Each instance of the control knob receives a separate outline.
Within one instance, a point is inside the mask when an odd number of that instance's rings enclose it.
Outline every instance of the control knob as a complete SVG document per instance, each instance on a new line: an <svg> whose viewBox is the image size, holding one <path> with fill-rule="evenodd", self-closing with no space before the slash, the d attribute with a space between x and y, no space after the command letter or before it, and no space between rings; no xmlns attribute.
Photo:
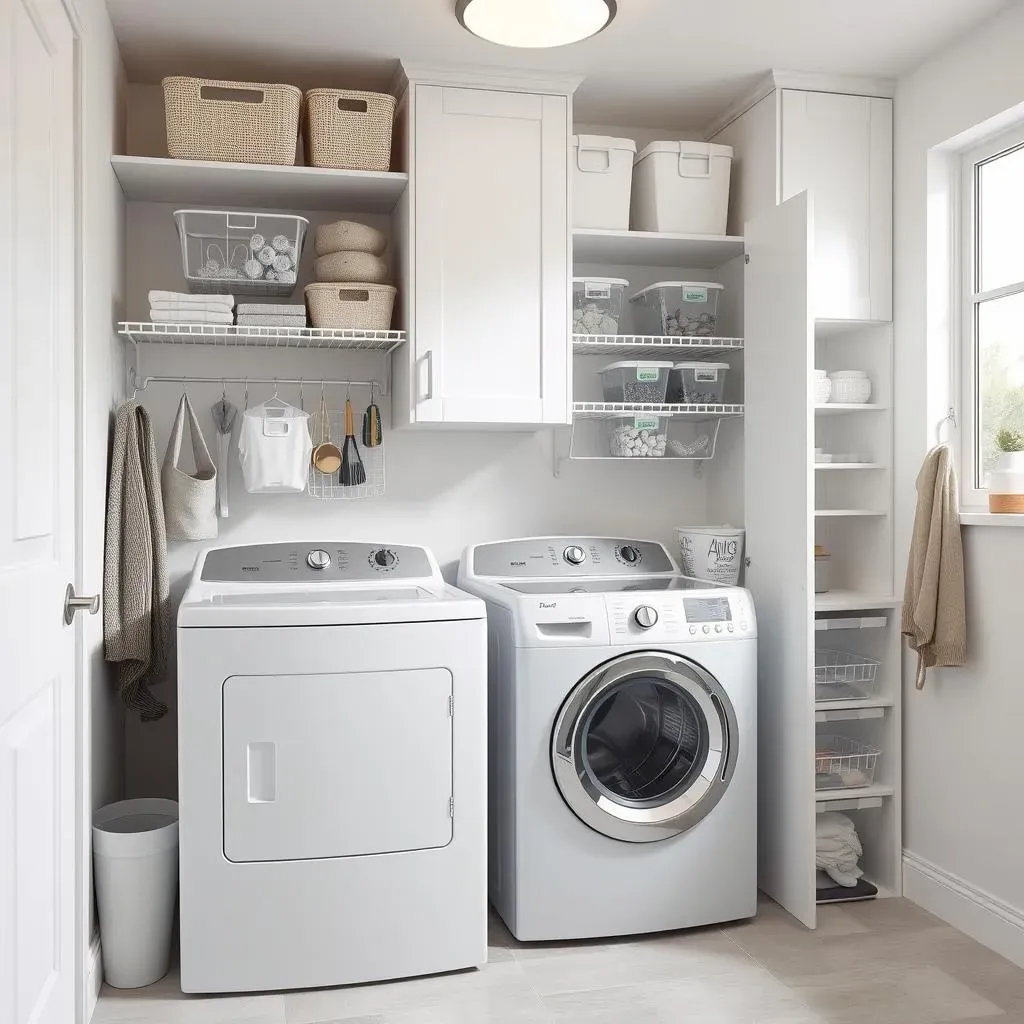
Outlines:
<svg viewBox="0 0 1024 1024"><path fill-rule="evenodd" d="M635 623L642 629L649 629L656 625L658 621L658 614L655 608L645 605L641 605L634 611L633 616Z"/></svg>
<svg viewBox="0 0 1024 1024"><path fill-rule="evenodd" d="M635 546L625 545L619 549L619 555L623 562L632 565L639 563L641 559L641 553Z"/></svg>
<svg viewBox="0 0 1024 1024"><path fill-rule="evenodd" d="M317 548L310 551L307 555L306 561L308 566L315 570L322 571L329 567L331 563L331 559L330 555L326 550Z"/></svg>
<svg viewBox="0 0 1024 1024"><path fill-rule="evenodd" d="M396 554L392 551L388 549L378 549L372 556L375 566L382 569L388 569L394 566L397 560Z"/></svg>
<svg viewBox="0 0 1024 1024"><path fill-rule="evenodd" d="M578 566L584 562L586 558L586 554L583 548L578 546L573 545L566 548L563 555L565 560L572 565Z"/></svg>

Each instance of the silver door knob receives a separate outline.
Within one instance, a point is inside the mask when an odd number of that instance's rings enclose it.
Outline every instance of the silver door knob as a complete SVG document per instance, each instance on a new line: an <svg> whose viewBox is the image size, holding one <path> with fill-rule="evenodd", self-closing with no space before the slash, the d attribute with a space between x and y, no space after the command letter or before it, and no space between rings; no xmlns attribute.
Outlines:
<svg viewBox="0 0 1024 1024"><path fill-rule="evenodd" d="M98 613L100 606L100 595L85 596L81 597L76 596L73 584L68 584L65 595L64 610L64 620L66 625L70 625L73 621L75 614L79 611L85 610L94 615Z"/></svg>
<svg viewBox="0 0 1024 1024"><path fill-rule="evenodd" d="M639 627L643 629L649 629L658 623L658 614L655 608L648 606L639 606L634 613L634 620Z"/></svg>

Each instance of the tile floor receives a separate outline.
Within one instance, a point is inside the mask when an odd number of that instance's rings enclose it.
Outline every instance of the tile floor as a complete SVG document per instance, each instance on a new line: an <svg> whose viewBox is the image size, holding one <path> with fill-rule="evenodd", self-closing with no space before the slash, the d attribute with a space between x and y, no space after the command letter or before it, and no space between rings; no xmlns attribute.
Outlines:
<svg viewBox="0 0 1024 1024"><path fill-rule="evenodd" d="M133 991L104 989L92 1024L439 1024L719 1024L932 1024L982 1020L997 1024L1024 1024L1024 971L905 900L886 900L822 908L818 932L811 933L766 899L755 921L699 931L611 941L563 944L520 944L513 939L496 916L491 919L490 962L483 970L375 985L251 996L187 997L178 992L176 972L148 989Z"/></svg>

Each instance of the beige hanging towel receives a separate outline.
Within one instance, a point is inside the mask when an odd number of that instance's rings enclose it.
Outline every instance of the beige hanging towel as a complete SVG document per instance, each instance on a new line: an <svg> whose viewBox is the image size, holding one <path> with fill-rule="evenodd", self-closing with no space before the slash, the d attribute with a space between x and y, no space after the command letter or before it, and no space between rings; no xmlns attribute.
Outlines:
<svg viewBox="0 0 1024 1024"><path fill-rule="evenodd" d="M139 713L143 721L157 720L167 713L167 705L151 694L149 687L165 672L170 634L170 606L164 514L156 449L149 413L134 399L121 406L116 413L107 503L103 591L103 623L106 661L116 664L118 686L123 702L130 709Z"/></svg>
<svg viewBox="0 0 1024 1024"><path fill-rule="evenodd" d="M958 485L950 447L940 445L928 452L917 479L917 504L907 570L901 629L910 646L918 654L917 689L924 687L927 668L939 666L962 666L966 656L966 614L964 564L958 504Z"/></svg>

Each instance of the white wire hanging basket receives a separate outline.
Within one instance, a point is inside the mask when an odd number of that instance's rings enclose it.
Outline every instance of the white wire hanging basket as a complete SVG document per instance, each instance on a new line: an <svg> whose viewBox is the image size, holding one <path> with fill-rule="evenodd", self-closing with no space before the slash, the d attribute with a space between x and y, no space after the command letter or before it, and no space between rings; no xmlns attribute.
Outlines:
<svg viewBox="0 0 1024 1024"><path fill-rule="evenodd" d="M312 497L323 500L350 500L383 496L385 492L385 456L384 445L366 446L361 441L361 416L357 415L355 444L365 472L365 483L353 485L342 485L340 472L328 473L321 472L311 463L308 470L308 492ZM329 430L324 430L321 411L317 408L310 417L310 432L315 446L321 438L328 437L342 450L345 446L345 419L343 411L328 411Z"/></svg>

